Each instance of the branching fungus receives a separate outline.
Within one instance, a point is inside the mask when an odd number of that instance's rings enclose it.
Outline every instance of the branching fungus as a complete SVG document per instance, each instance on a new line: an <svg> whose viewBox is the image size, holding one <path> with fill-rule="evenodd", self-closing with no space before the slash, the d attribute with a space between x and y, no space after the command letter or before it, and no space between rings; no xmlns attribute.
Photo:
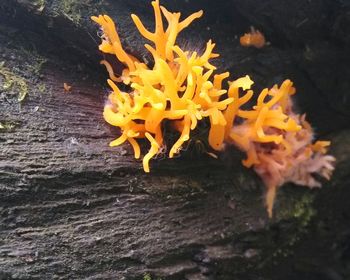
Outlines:
<svg viewBox="0 0 350 280"><path fill-rule="evenodd" d="M118 76L108 61L101 60L109 75L108 83L112 90L104 109L104 118L108 123L121 129L121 136L109 144L116 147L128 140L134 150L135 158L141 157L141 149L136 139L145 138L150 142L150 149L143 158L143 167L145 172L150 172L149 161L160 152L165 144L163 130L165 124L180 136L170 149L168 157L172 158L191 137L191 131L195 130L199 122L208 122L210 126L208 134L208 143L215 152L223 151L225 143L233 144L246 153L247 157L243 162L244 166L253 168L260 176L267 187L266 203L270 217L277 188L287 182L291 182L312 187L321 186L311 174L317 173L329 180L333 167L334 157L325 154L329 141L318 141L313 144L313 133L311 127L305 120L305 116L299 116L293 112L291 97L295 92L291 81L287 80L279 87L275 86L271 89L264 89L258 96L256 105L250 110L244 110L240 108L251 99L254 93L250 88L253 82L248 75L229 83L228 90L223 88L223 80L229 77L229 72L214 74L216 68L209 60L220 56L212 51L216 45L209 40L202 55L194 51L183 50L176 42L178 34L196 19L202 16L203 12L199 11L180 21L181 13L171 13L156 1L152 1L155 17L155 32L148 31L138 16L130 15L141 35L152 43L144 45L153 59L152 67L126 52L122 45L113 21L108 15L93 16L92 20L99 24L103 30L102 42L99 48L104 53L114 55L125 67ZM163 17L168 22L165 30ZM121 89L129 87L126 92ZM117 86L124 83L123 87Z"/></svg>

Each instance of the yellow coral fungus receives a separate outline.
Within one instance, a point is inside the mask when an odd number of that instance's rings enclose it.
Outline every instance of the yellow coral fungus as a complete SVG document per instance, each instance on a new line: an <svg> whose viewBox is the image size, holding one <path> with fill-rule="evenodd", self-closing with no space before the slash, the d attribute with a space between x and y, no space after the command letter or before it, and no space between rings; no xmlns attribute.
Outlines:
<svg viewBox="0 0 350 280"><path fill-rule="evenodd" d="M147 30L138 16L131 15L132 19L141 35L151 42L144 46L153 59L152 63L144 63L124 50L113 20L107 15L93 16L92 20L99 24L103 32L102 42L99 48L102 52L113 55L125 66L120 73L115 73L111 64L106 60L101 61L109 75L108 83L112 90L104 109L103 116L108 123L121 129L121 135L109 145L118 146L127 141L133 146L135 158L139 158L142 153L137 139L146 138L150 144L150 149L143 158L143 170L150 173L150 160L164 149L167 136L177 134L178 138L169 150L169 158L174 157L191 138L191 134L201 122L207 123L208 142L212 151L218 152L224 149L225 144L234 144L248 156L242 163L247 167L252 167L260 176L267 187L266 204L270 217L277 188L286 182L292 182L312 187L320 186L311 174L317 173L329 180L333 168L334 158L325 154L330 143L326 141L318 141L312 144L313 134L312 129L304 117L293 113L291 97L295 92L292 82L288 80L284 81L280 87L276 85L270 89L265 89L258 95L255 106L250 109L242 109L252 98L254 93L251 89L253 82L248 75L228 83L227 90L222 84L231 75L227 72L215 74L216 68L211 62L212 58L219 57L213 51L215 44L209 40L203 53L199 53L182 49L176 42L177 37L182 30L189 26L192 21L202 16L201 10L180 21L181 13L171 13L159 4L159 0L154 0L152 4L155 16L155 32ZM164 27L163 17L167 22L167 28ZM217 156L209 151L209 155Z"/></svg>
<svg viewBox="0 0 350 280"><path fill-rule="evenodd" d="M169 158L179 152L183 144L190 139L190 134L197 126L198 121L206 118L210 119L211 126L209 143L214 149L218 150L222 147L223 137L216 138L216 131L223 129L227 124L223 112L234 99L230 97L225 97L226 91L221 88L223 79L228 77L228 73L218 74L213 77L213 73L216 68L210 63L210 59L219 56L212 51L215 45L209 40L203 53L184 51L176 44L176 39L179 33L195 19L200 17L203 12L199 11L180 21L181 13L170 13L156 1L152 2L155 15L155 31L151 32L146 29L137 15L131 16L140 34L153 43L153 46L146 44L145 48L149 51L154 60L154 66L151 68L139 61L124 50L118 35L116 26L110 17L103 15L91 18L103 29L102 43L99 48L102 52L113 54L126 66L119 78L115 75L111 66L107 61L103 60L101 64L105 65L110 77L109 84L113 91L109 97L109 103L105 106L104 115L105 120L112 125L120 127L123 135L111 142L111 146L117 146L128 140L133 147L137 158L141 152L135 138L147 138L151 143L151 149L143 159L144 171L149 172L149 160L156 155L163 144L162 126L165 120L174 122L173 128L180 133L180 137L169 151ZM130 92L124 92L113 82L121 82L130 85ZM167 20L167 27L165 31L162 16Z"/></svg>

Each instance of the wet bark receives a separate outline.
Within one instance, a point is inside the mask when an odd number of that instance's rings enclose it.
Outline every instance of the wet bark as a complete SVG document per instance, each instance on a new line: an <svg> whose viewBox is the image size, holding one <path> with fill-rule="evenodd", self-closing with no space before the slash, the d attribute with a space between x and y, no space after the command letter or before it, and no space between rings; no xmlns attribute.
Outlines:
<svg viewBox="0 0 350 280"><path fill-rule="evenodd" d="M101 114L107 93L104 69L98 65L101 55L97 50L98 40L95 27L89 20L90 15L108 12L117 21L122 39L129 51L140 57L148 55L142 49L143 42L134 30L129 14L133 12L142 16L146 23L152 23L152 13L148 3L120 1L47 1L5 0L0 3L0 167L0 279L142 279L149 276L155 279L254 279L311 279L320 275L326 279L346 279L349 275L349 207L344 198L348 197L350 140L349 121L349 70L349 5L341 1L221 1L217 5L208 0L202 3L178 1L164 4L171 10L181 10L185 15L202 8L206 14L179 41L191 48L200 50L210 37L216 42L221 57L216 63L222 71L229 70L235 78L249 73L256 82L257 90L289 78L294 81L298 92L296 100L300 110L307 113L317 132L324 138L333 140L332 153L338 157L337 170L332 181L319 192L293 186L286 187L279 193L274 220L268 220L263 203L264 188L254 173L241 167L239 153L230 147L217 161L191 148L176 159L158 158L152 162L152 174L145 174L127 145L111 149L107 145L119 132L104 122ZM263 49L245 49L239 46L237 36L248 31L251 25L263 31L271 44ZM320 253L325 254L310 265L306 260ZM72 85L71 92L64 92L63 83ZM319 246L317 241L325 241L326 246ZM291 265L296 266L293 271L286 270Z"/></svg>

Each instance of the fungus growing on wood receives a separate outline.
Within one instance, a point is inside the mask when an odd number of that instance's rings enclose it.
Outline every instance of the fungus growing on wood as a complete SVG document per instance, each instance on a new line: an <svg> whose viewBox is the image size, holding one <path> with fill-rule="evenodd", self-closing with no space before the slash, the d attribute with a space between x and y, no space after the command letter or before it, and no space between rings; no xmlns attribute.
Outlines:
<svg viewBox="0 0 350 280"><path fill-rule="evenodd" d="M266 44L265 36L259 30L255 30L255 28L253 27L251 27L251 31L248 33L246 33L240 37L240 44L245 47L250 47L261 48L265 46Z"/></svg>
<svg viewBox="0 0 350 280"><path fill-rule="evenodd" d="M111 18L106 15L91 18L103 29L102 43L98 48L105 53L114 54L119 61L126 66L118 78L114 73L111 65L105 59L100 63L105 65L110 77L108 83L113 91L109 97L109 101L104 110L104 118L110 124L121 128L122 134L119 138L111 142L110 146L116 146L128 141L133 146L136 158L140 158L140 148L136 138L147 138L151 144L151 148L143 159L143 165L145 172L150 172L149 160L157 154L164 143L162 129L165 121L171 122L170 127L181 135L168 152L171 159L190 138L191 131L197 127L198 122L209 118L211 125L209 142L213 149L217 150L221 149L222 139L217 138L216 130L224 128L227 124L223 114L228 104L233 103L233 98L225 96L226 91L221 88L222 80L230 75L227 73L213 75L216 68L210 63L210 59L219 56L213 52L215 44L208 40L205 51L201 54L181 49L176 43L176 39L179 33L195 19L201 17L202 11L196 12L180 22L181 13L171 13L161 6L158 0L152 2L155 15L155 31L151 32L146 29L138 16L132 15L133 20L141 35L153 43L144 45L153 57L154 64L151 68L125 51L122 46L114 23ZM117 82L130 86L130 92L125 92L118 88ZM165 31L162 17L166 18L168 25Z"/></svg>
<svg viewBox="0 0 350 280"><path fill-rule="evenodd" d="M271 217L277 189L285 183L290 182L312 188L321 186L321 184L312 176L316 174L329 180L334 168L335 157L326 154L330 141L317 141L313 144L313 131L310 125L305 119L305 115L299 115L293 112L293 105L291 97L295 92L295 88L290 80L285 80L279 88L276 84L271 90L265 89L259 94L256 105L250 110L245 111L238 109L237 116L241 118L242 122L238 125L233 125L226 140L236 146L247 154L247 158L241 162L247 167L252 167L262 179L267 189L266 200L266 204L269 216Z"/></svg>
<svg viewBox="0 0 350 280"><path fill-rule="evenodd" d="M171 13L156 1L152 1L155 17L155 32L147 30L138 16L130 15L140 34L153 44L144 44L153 59L152 67L125 51L122 45L113 20L108 15L93 16L92 20L101 26L103 33L99 49L105 53L114 55L125 67L119 75L115 73L110 63L106 60L101 61L109 75L108 83L112 90L105 105L103 115L108 123L121 129L121 135L109 145L118 146L127 141L133 146L135 158L140 158L142 152L137 139L144 138L150 142L150 149L143 158L143 170L150 173L149 161L156 155L162 151L165 144L164 137L169 137L163 133L166 124L168 133L179 134L178 138L169 151L169 158L174 157L191 137L191 132L197 128L199 122L209 123L208 134L208 142L211 149L217 153L224 150L225 144L232 144L247 154L247 158L241 163L248 168L252 167L262 179L267 188L266 202L268 213L271 218L276 190L286 182L292 182L310 187L321 186L312 175L316 173L329 180L333 169L334 157L326 155L329 141L318 141L313 143L313 130L305 119L305 115L301 116L293 112L291 96L296 93L291 80L285 80L280 87L276 86L261 91L257 98L256 105L249 110L243 110L242 106L252 99L254 94L251 88L253 82L248 75L228 83L228 88L223 87L223 81L229 77L229 72L214 74L216 67L211 64L211 59L220 56L212 51L216 45L209 39L203 54L182 49L176 42L178 34L194 20L202 16L203 12L199 11L180 21L181 13ZM164 28L163 17L167 20L167 29Z"/></svg>

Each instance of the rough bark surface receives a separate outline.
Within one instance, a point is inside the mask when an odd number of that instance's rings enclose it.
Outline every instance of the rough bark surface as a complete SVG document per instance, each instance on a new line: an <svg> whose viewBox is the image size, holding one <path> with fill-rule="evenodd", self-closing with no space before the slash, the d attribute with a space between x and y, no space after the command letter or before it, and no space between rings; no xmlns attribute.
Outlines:
<svg viewBox="0 0 350 280"><path fill-rule="evenodd" d="M89 15L107 12L118 21L124 43L138 56L146 55L142 50L143 42L133 30L129 14L134 11L151 24L152 18L149 2L73 0L51 1L4 0L0 4L0 202L0 279L159 279L296 279L348 279L350 263L349 206L346 202L350 195L349 186L350 178L349 81L345 78L349 73L349 5L342 1L222 1L214 5L212 1L174 1L166 4L170 10L180 10L186 14L202 8L207 14L181 40L196 50L208 39L213 38L223 58L216 62L222 70L230 70L236 77L250 73L260 89L287 78L294 80L299 93L297 99L300 109L306 112L320 134L333 140L332 152L339 160L333 180L317 192L291 186L281 191L277 200L275 219L268 220L263 204L263 187L254 173L240 166L240 154L230 148L218 161L190 150L178 159L157 159L152 162L152 174L145 174L127 145L111 149L107 144L119 133L104 122L101 114L107 90L104 70L97 66L100 58L96 28L89 20ZM271 45L261 50L241 48L236 36L248 31L251 24L265 32ZM69 94L63 90L63 82L73 85ZM24 100L18 103L18 97L25 95Z"/></svg>

